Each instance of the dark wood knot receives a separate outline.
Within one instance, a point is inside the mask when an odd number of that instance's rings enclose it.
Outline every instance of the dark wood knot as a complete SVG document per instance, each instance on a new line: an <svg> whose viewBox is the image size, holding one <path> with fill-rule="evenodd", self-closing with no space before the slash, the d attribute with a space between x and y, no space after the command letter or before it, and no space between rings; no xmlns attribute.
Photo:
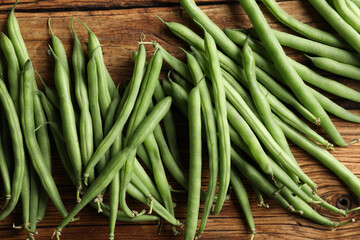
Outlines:
<svg viewBox="0 0 360 240"><path fill-rule="evenodd" d="M353 205L354 207L354 197L353 199L352 195L348 194L347 195L343 195L338 198L336 202L336 206L340 209L342 209L347 210L352 208Z"/></svg>

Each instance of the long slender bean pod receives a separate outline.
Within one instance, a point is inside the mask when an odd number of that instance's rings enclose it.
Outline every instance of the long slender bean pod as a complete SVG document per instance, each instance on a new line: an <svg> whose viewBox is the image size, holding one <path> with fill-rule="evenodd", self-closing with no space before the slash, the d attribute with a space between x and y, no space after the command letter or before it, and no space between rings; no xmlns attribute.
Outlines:
<svg viewBox="0 0 360 240"><path fill-rule="evenodd" d="M302 35L315 41L340 48L349 49L349 46L345 43L346 41L340 37L325 31L310 26L297 20L290 15L285 12L278 4L275 0L261 0L268 9L278 20L298 33Z"/></svg>
<svg viewBox="0 0 360 240"><path fill-rule="evenodd" d="M101 113L102 117L105 118L109 106L111 102L111 98L107 82L108 76L106 68L104 62L101 46L99 41L93 32L82 22L81 22L88 32L88 51L90 54L91 52L90 57L94 57L95 63L96 61L97 73L98 84L99 96L99 101ZM99 49L97 50L95 52L95 49Z"/></svg>
<svg viewBox="0 0 360 240"><path fill-rule="evenodd" d="M187 210L185 226L185 235L184 239L191 240L195 238L196 230L198 222L198 218L200 202L201 178L202 155L201 122L201 101L199 88L195 87L189 94L188 108L189 128L189 142L190 150L189 185L187 205Z"/></svg>
<svg viewBox="0 0 360 240"><path fill-rule="evenodd" d="M6 59L8 68L7 69L7 77L9 84L9 91L12 98L15 104L15 106L17 110L18 113L19 111L19 85L20 73L21 73L19 64L15 51L14 47L10 39L3 33L1 35L0 46L3 53Z"/></svg>
<svg viewBox="0 0 360 240"><path fill-rule="evenodd" d="M321 69L338 75L357 80L360 80L360 68L352 65L339 62L328 58L318 57L313 57L307 56L315 66Z"/></svg>
<svg viewBox="0 0 360 240"><path fill-rule="evenodd" d="M37 222L37 218L39 203L39 191L41 186L38 181L38 178L34 169L31 165L30 168L30 199L29 218L29 222L27 227L25 222L25 228L29 231L28 235L30 239L33 239L33 236L36 231Z"/></svg>
<svg viewBox="0 0 360 240"><path fill-rule="evenodd" d="M239 202L239 203L244 214L248 224L252 233L252 236L256 234L254 221L250 206L249 200L247 196L246 190L237 172L232 167L230 176L231 180L231 185Z"/></svg>
<svg viewBox="0 0 360 240"><path fill-rule="evenodd" d="M50 46L49 46L55 59L54 80L59 97L60 103L60 115L63 126L64 134L65 141L71 162L73 168L79 183L78 186L79 187L78 192L80 191L81 185L82 162L80 148L77 131L74 110L73 104L71 99L71 95L69 77L62 63ZM77 199L79 202L79 195Z"/></svg>
<svg viewBox="0 0 360 240"><path fill-rule="evenodd" d="M230 150L230 142L229 129L227 117L226 102L226 97L224 83L221 72L220 67L219 58L216 45L214 40L210 34L205 31L205 36L204 40L205 44L205 48L209 58L209 64L210 78L212 82L213 88L214 98L216 113L216 121L218 134L219 144L219 169L220 173L219 184L218 196L214 210L214 215L216 215L220 212L226 197L227 190L230 183L230 171L231 167Z"/></svg>
<svg viewBox="0 0 360 240"><path fill-rule="evenodd" d="M5 209L9 202L12 197L11 194L11 179L9 170L7 164L4 152L3 147L2 139L0 137L0 173L2 181L4 191L5 195L5 201L3 205L0 207L3 209Z"/></svg>

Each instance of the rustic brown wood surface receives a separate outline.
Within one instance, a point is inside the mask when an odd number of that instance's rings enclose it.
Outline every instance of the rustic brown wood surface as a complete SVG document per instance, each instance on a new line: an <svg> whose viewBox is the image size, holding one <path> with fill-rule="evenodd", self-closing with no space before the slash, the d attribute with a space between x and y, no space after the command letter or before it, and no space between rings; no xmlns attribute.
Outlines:
<svg viewBox="0 0 360 240"><path fill-rule="evenodd" d="M40 73L49 85L53 85L52 77L53 71L53 59L45 53L50 42L49 33L46 22L51 15L52 30L63 42L67 51L71 53L72 36L69 23L72 16L79 18L87 24L98 37L103 47L105 61L113 78L117 83L126 81L131 75L133 65L129 51L138 49L137 42L141 33L146 33L146 40L155 40L176 56L184 59L184 54L176 47L185 45L174 37L155 16L159 16L167 21L175 21L183 23L198 31L176 0L111 1L97 0L88 1L84 0L72 1L59 0L47 1L28 0L19 2L16 13L23 37L36 70ZM341 227L335 231L330 228L321 226L283 209L274 201L266 197L266 202L270 205L269 209L260 208L253 192L246 183L258 234L257 239L360 239L360 223L358 222ZM347 204L351 207L359 206L359 201L345 185L324 166L300 149L292 145L292 149L303 170L318 184L320 197L333 204ZM243 215L234 195L226 202L219 217L210 217L202 239L250 239L250 234ZM91 207L87 207L79 214L80 220L71 224L63 230L62 239L108 239L108 219ZM197 1L205 13L222 28L246 28L251 27L249 20L237 1L202 0ZM156 223L128 223L118 222L115 239L182 239L182 236L173 236L170 227L167 223L159 235ZM298 19L318 28L331 29L306 1L296 0L279 1L282 8ZM75 192L63 169L59 160L54 152L53 165L53 175L67 209L71 210L75 203ZM360 143L349 147L337 148L332 154L360 178ZM12 224L21 224L21 208L20 203L13 214L0 223L0 239L26 239L26 231L13 229ZM44 221L39 223L37 239L49 239L62 218L50 202ZM333 117L334 122L347 142L360 137L360 128L357 124L349 123ZM186 128L186 120L175 110L178 125L181 153L186 164L188 157ZM174 193L173 198L176 203L176 215L183 223L186 215L186 193ZM2 0L0 8L0 31L6 32L6 20L13 3L12 0ZM359 104L330 96L340 104L355 113L360 114ZM359 216L359 212L350 214L347 218L337 216L323 209L315 207L321 213L334 220L341 221ZM261 5L272 28L290 31L282 25ZM359 82L340 78L329 74L322 73L356 89L360 90ZM87 40L87 32L76 20L75 27L82 42ZM287 53L296 60L310 64L303 56L294 50L286 49ZM132 208L140 210L145 207L129 198ZM204 187L206 187L207 165L204 157ZM169 181L174 188L179 188L171 177ZM150 54L155 49L149 45L147 49ZM316 129L323 134L322 129Z"/></svg>

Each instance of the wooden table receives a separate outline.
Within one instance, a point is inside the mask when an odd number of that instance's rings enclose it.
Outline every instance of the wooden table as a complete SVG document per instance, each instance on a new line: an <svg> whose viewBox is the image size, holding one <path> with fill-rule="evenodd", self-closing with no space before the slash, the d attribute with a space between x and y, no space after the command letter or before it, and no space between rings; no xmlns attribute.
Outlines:
<svg viewBox="0 0 360 240"><path fill-rule="evenodd" d="M46 54L50 38L46 20L50 16L53 32L62 40L69 55L71 52L72 36L70 29L70 20L73 15L86 23L98 37L103 47L105 61L113 78L117 83L127 80L131 75L133 65L129 51L135 50L141 33L146 33L146 40L155 40L176 56L184 59L184 54L176 47L185 45L174 37L155 16L159 16L167 21L175 21L183 23L198 31L195 25L175 0L138 1L122 0L106 1L102 0L92 1L79 0L75 1L56 0L50 1L38 1L30 0L18 3L16 13L26 45L36 70L41 74L48 84L52 86L53 58ZM274 201L266 197L266 202L270 205L269 209L260 208L252 190L246 185L249 192L249 196L258 234L257 239L360 239L360 222L354 223L340 228L336 231L313 223L308 220L284 210ZM291 147L302 168L319 186L319 196L333 204L347 204L351 207L359 206L359 201L341 181L317 161L296 147ZM221 213L217 218L211 216L202 239L249 239L250 235L243 215L234 195L226 202ZM205 13L220 27L241 28L251 27L249 20L237 1L207 0L196 1ZM107 218L99 214L92 207L87 207L78 215L81 219L64 229L61 239L107 239L108 233ZM182 239L181 235L173 237L169 224L165 224L160 236L155 223L121 223L116 227L116 239ZM316 27L329 30L329 26L311 7L305 0L278 1L282 8L300 20ZM53 174L66 207L69 211L75 204L75 196L74 189L67 177L55 152L53 163ZM360 145L356 144L350 147L338 148L332 154L360 178L360 166L359 161ZM21 209L20 204L11 216L0 223L0 239L25 239L26 231L12 229L12 223L21 224ZM49 239L61 218L51 202L45 218L39 225L37 239ZM333 120L346 141L360 137L360 129L358 125L342 121L333 116ZM174 193L173 198L176 203L176 216L183 222L186 215L186 193ZM6 20L13 3L8 0L3 0L0 9L0 30L5 32ZM360 114L359 104L333 97L338 103L355 113ZM289 31L270 15L262 4L261 6L272 28ZM181 134L180 139L182 155L186 163L188 159L187 135ZM75 28L82 42L87 40L87 33L80 23L75 20ZM187 132L186 121L179 112L175 111L180 132ZM330 75L331 77L360 91L360 83ZM294 50L286 49L287 53L296 60L310 64L303 56ZM316 207L322 214L332 219L341 221L345 219ZM132 208L140 210L145 207L130 199ZM174 188L179 188L171 177L169 181ZM155 49L151 46L147 46L148 55ZM346 218L357 217L360 213L352 213ZM322 134L322 129L316 128Z"/></svg>

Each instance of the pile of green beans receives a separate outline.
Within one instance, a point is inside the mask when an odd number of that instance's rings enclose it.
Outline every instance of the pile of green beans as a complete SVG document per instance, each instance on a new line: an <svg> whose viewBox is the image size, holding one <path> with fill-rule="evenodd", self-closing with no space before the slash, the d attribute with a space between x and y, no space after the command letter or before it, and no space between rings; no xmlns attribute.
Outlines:
<svg viewBox="0 0 360 240"><path fill-rule="evenodd" d="M85 206L90 205L109 218L109 239L114 240L117 221L139 222L164 220L170 224L174 234L178 234L181 226L185 225L184 237L188 240L199 238L204 232L210 215L218 216L229 197L229 188L233 189L245 216L253 240L256 233L255 223L251 210L245 180L250 184L260 202L259 206L270 207L263 202L262 194L269 196L290 212L298 214L317 223L334 229L354 221L349 219L339 222L331 220L310 207L315 204L344 217L360 208L340 209L323 200L317 193L317 184L302 170L289 145L290 141L317 159L339 177L360 199L360 180L327 150L334 150L334 144L340 147L352 144L345 141L329 117L328 113L348 121L360 123L360 116L350 112L319 92L314 86L348 100L360 102L360 92L323 76L285 55L282 45L305 53L316 67L335 74L360 81L360 14L359 1L332 0L331 5L326 0L309 0L315 9L333 26L340 36L316 29L298 21L281 9L274 0L261 0L275 17L305 37L300 37L271 29L255 0L239 0L254 27L243 30L221 29L200 10L193 0L179 0L180 4L204 33L204 39L180 23L161 21L174 35L187 43L190 50L182 49L186 56L186 63L174 57L156 42L144 42L141 34L137 53L133 52L134 65L132 76L125 89L116 86L107 69L100 41L92 30L79 19L72 18L69 23L73 38L71 66L64 46L51 27L49 17L48 24L51 41L48 58L54 62L54 90L38 75L45 91L39 91L35 81L36 71L29 57L15 14L16 1L7 21L8 35L1 33L0 50L4 58L0 58L0 172L4 193L0 221L10 215L20 199L22 204L22 224L14 227L27 229L27 239L35 239L38 224L45 216L48 199L52 201L63 219L54 232L58 240L63 230ZM51 143L53 143L67 175L74 186L74 200L77 204L70 212L66 209L52 175ZM189 163L184 162L178 146L177 127L170 109L173 103L188 118L189 134ZM184 225L175 215L175 205L167 171L187 195L187 212ZM208 152L209 170L207 190L203 190L202 182L204 150ZM85 49L75 30L77 20L88 34ZM144 204L140 211L131 208L127 195ZM171 68L167 78L160 80L164 60ZM312 125L321 126L331 141L314 131ZM153 44L155 50L148 63L146 44ZM203 200L202 213L200 205Z"/></svg>

